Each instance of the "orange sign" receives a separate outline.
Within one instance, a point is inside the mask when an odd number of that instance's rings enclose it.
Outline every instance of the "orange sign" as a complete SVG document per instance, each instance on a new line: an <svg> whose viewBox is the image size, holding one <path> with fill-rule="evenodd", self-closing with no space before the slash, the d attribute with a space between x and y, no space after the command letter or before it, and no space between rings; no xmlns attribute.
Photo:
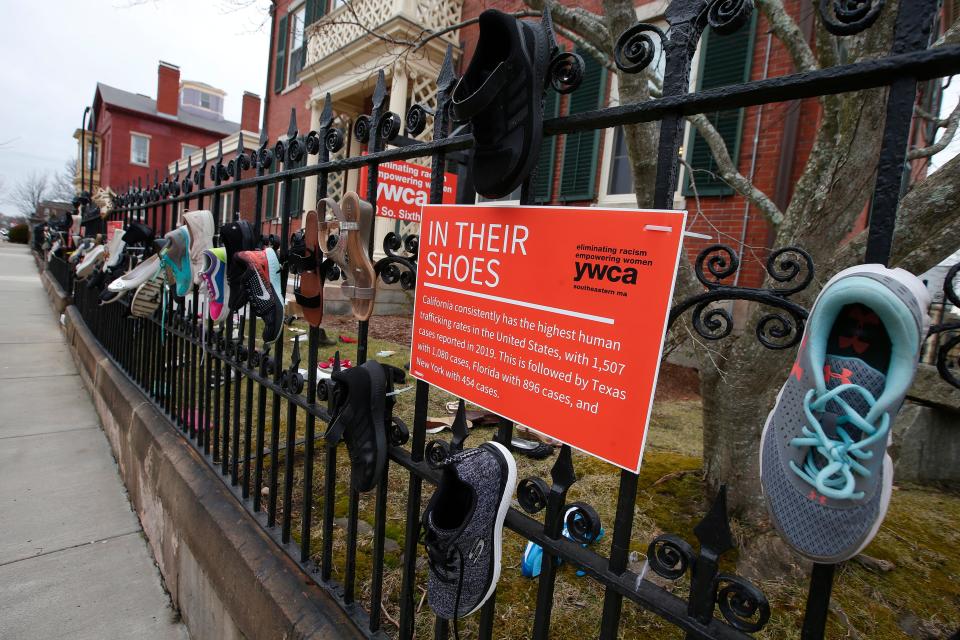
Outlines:
<svg viewBox="0 0 960 640"><path fill-rule="evenodd" d="M429 166L424 166L402 161L393 161L379 165L377 191L376 216L407 221L419 222L421 218L421 208L428 203L431 178L431 170ZM442 203L451 204L456 201L457 177L454 173L444 172ZM366 190L368 170L366 166L361 168L359 179L361 197L367 199Z"/></svg>
<svg viewBox="0 0 960 640"><path fill-rule="evenodd" d="M122 221L107 221L107 237L108 239L112 238L115 233L123 229L123 225Z"/></svg>
<svg viewBox="0 0 960 640"><path fill-rule="evenodd" d="M639 470L658 372L686 216L686 212L562 207L512 207L429 205L423 208L413 329L411 371L414 376L505 417L631 471Z"/></svg>

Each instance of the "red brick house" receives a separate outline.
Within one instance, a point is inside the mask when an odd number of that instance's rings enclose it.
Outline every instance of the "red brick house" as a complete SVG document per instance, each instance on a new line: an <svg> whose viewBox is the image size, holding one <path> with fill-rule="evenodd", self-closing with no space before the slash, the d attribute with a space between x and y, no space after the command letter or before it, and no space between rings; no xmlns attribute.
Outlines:
<svg viewBox="0 0 960 640"><path fill-rule="evenodd" d="M431 86L447 41L436 38L415 61L392 55L389 45L369 33L417 39L423 30L452 25L475 17L488 7L510 12L528 9L522 0L443 0L427 3L410 0L355 0L352 13L347 13L340 0L274 0L265 127L272 141L287 131L291 107L297 109L299 131L316 128L324 94L331 93L339 123L347 129L357 115L369 111L376 69L384 68L390 88L390 109L402 115L413 101L432 104ZM811 149L819 117L819 103L813 99L707 114L723 137L739 169L782 208L788 204ZM615 207L637 206L625 144L618 128L552 137L544 141L534 183L538 203ZM763 259L773 231L760 212L715 175L715 163L703 139L689 127L683 145L684 158L694 171L682 170L674 205L695 214L694 185L702 205L692 230L712 236L711 241L689 239L686 245L691 258L709 242L722 242L750 256L750 247L758 248L753 254ZM719 38L705 33L693 62L690 89L697 90L793 73L792 62L783 45L769 33L769 26L759 10L750 22L735 35ZM570 115L617 103L617 78L588 54L581 52L587 66L581 88L566 97L547 92L546 116ZM471 25L452 33L461 72L477 46L478 26ZM663 15L669 0L636 0L637 20L667 26ZM783 0L812 43L814 14L802 0ZM760 260L747 259L739 276L739 285L758 285L764 271ZM378 237L393 229L411 233L416 225L378 219ZM939 88L934 81L921 99L933 112L939 107ZM918 121L911 144L921 146L935 133ZM331 192L356 185L356 176L331 176ZM308 179L298 192L304 202L314 201L315 183ZM579 6L601 14L600 0L580 0ZM926 160L913 163L913 177L925 175ZM363 149L350 139L344 152L354 155ZM561 47L575 51L575 44L561 38ZM519 190L505 201L519 200ZM952 16L944 16L943 24L951 24ZM352 25L361 16L364 25ZM398 24L406 20L406 31Z"/></svg>
<svg viewBox="0 0 960 640"><path fill-rule="evenodd" d="M224 92L204 83L180 80L180 69L174 65L160 61L158 69L157 99L98 83L92 105L90 127L95 132L77 130L78 150L82 138L86 149L80 153L89 185L91 153L94 166L94 190L97 186L110 187L117 193L140 180L152 182L157 175L162 178L168 171L168 165L244 128L258 132L260 100L255 94L244 94L241 124L223 119Z"/></svg>
<svg viewBox="0 0 960 640"><path fill-rule="evenodd" d="M811 151L818 124L819 104L815 98L707 114L723 138L740 171L782 209L786 207ZM636 206L632 177L624 141L619 128L559 136L544 141L535 186L537 202L605 206ZM688 125L682 151L692 170L702 209L690 230L713 236L711 241L687 239L684 244L691 259L709 243L722 242L745 254L739 285L758 286L764 272L761 260L750 260L750 246L763 259L773 231L763 215L716 175L716 165L704 139ZM792 62L783 44L773 36L765 17L757 9L752 20L733 36L716 37L706 30L692 64L691 90L705 89L794 73ZM585 52L580 52L587 66L581 88L566 97L547 92L546 115L570 115L617 103L616 77ZM529 8L520 0L463 0L463 20L475 17L489 7L511 12ZM635 3L638 20L667 28L663 13L669 2L662 0L639 0ZM813 42L814 12L802 0L784 0L785 7L798 21L809 42ZM674 207L689 209L692 217L697 214L690 171L682 167ZM471 58L479 33L477 25L459 30L463 51L461 66ZM940 96L938 80L926 85L920 100L929 111L938 112ZM925 146L935 133L918 119L913 131L911 146ZM596 13L602 13L600 0L579 0L578 5ZM928 161L913 162L912 178L924 177ZM574 44L561 39L561 45L570 51ZM953 17L946 15L941 24L951 25Z"/></svg>

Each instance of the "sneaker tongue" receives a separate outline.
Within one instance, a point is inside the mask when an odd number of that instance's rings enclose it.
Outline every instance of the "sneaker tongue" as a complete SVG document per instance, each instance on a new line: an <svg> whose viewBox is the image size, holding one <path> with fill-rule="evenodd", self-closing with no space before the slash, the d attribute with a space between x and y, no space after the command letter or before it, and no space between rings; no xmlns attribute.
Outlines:
<svg viewBox="0 0 960 640"><path fill-rule="evenodd" d="M827 391L843 384L854 384L864 388L876 399L881 395L885 386L885 374L872 367L861 359L854 357L849 357L827 354L823 373ZM854 390L842 391L840 396L862 415L867 413L869 406L861 394ZM829 403L827 409L838 414L844 413L833 403Z"/></svg>

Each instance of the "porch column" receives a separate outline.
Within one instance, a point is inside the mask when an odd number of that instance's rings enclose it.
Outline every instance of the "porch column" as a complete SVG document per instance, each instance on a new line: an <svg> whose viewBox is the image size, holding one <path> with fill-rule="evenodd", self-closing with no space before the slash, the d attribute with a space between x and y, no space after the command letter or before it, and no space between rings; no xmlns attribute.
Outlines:
<svg viewBox="0 0 960 640"><path fill-rule="evenodd" d="M319 198L317 193L318 185L318 177L315 175L306 177L304 185L304 194L303 211L301 223L305 225L305 217L306 211L313 210ZM316 100L310 100L309 104L311 116L310 119L310 130L315 131L319 130L323 107L323 102ZM319 164L320 155L308 155L308 165L314 165Z"/></svg>

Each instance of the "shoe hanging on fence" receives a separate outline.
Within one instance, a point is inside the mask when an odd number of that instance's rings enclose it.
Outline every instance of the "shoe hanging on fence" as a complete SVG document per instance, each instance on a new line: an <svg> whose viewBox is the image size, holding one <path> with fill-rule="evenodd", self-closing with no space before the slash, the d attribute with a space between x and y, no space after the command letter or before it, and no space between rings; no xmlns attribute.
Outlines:
<svg viewBox="0 0 960 640"><path fill-rule="evenodd" d="M930 295L922 281L902 269L888 269L880 265L860 265L840 272L829 281L819 295L808 318L796 361L765 424L760 447L761 482L771 519L786 542L800 554L819 563L832 564L854 557L872 540L885 516L892 492L893 466L886 449L891 440L892 423L912 382L929 324Z"/></svg>
<svg viewBox="0 0 960 640"><path fill-rule="evenodd" d="M454 621L455 633L457 621L479 609L495 590L501 572L502 528L517 481L516 463L510 452L500 443L491 441L450 456L442 464L442 475L422 517L422 542L426 548L429 566L428 597L430 606L437 616Z"/></svg>
<svg viewBox="0 0 960 640"><path fill-rule="evenodd" d="M387 412L386 406L387 374L383 365L373 359L360 366L333 372L332 377L335 387L333 417L325 437L328 443L345 441L351 464L351 488L365 493L375 487L381 479L386 462L388 445L386 428Z"/></svg>
<svg viewBox="0 0 960 640"><path fill-rule="evenodd" d="M529 176L536 164L542 139L543 95L550 58L550 46L543 27L540 23L522 21L498 10L488 9L479 16L479 37L476 50L463 77L459 80L452 94L452 108L456 121L471 122L475 145L473 159L473 180L476 191L488 199L496 199L509 195Z"/></svg>
<svg viewBox="0 0 960 640"><path fill-rule="evenodd" d="M137 289L140 286L159 272L161 268L160 258L158 254L154 254L126 273L113 280L108 286L109 291L123 293Z"/></svg>
<svg viewBox="0 0 960 640"><path fill-rule="evenodd" d="M164 294L165 278L165 271L161 268L156 268L143 283L138 286L131 300L130 307L130 312L133 317L146 318L152 317L159 307L161 302L161 298Z"/></svg>
<svg viewBox="0 0 960 640"><path fill-rule="evenodd" d="M176 294L179 298L188 294L193 286L193 277L190 256L190 235L187 227L181 226L165 234L166 246L160 253L162 263L170 270L175 284Z"/></svg>
<svg viewBox="0 0 960 640"><path fill-rule="evenodd" d="M322 267L323 258L319 243L319 224L317 211L309 211L306 215L304 228L292 237L288 260L291 272L298 274L298 281L294 289L294 296L308 324L318 328L323 318L324 273Z"/></svg>
<svg viewBox="0 0 960 640"><path fill-rule="evenodd" d="M221 244L226 249L227 280L229 287L229 293L226 299L231 312L237 311L247 303L246 297L246 289L243 285L243 281L247 268L245 263L233 259L238 252L256 250L254 229L247 220L236 220L223 226L220 231Z"/></svg>
<svg viewBox="0 0 960 640"><path fill-rule="evenodd" d="M96 246L85 252L80 262L77 266L76 275L78 279L83 280L92 275L101 265L106 258L106 247L102 244Z"/></svg>
<svg viewBox="0 0 960 640"><path fill-rule="evenodd" d="M155 235L153 229L148 225L137 222L131 222L124 231L124 240L128 246L134 246L138 245L142 246L146 249L150 248L153 242Z"/></svg>
<svg viewBox="0 0 960 640"><path fill-rule="evenodd" d="M264 250L242 251L234 255L233 261L245 268L240 285L244 288L244 298L249 302L254 315L263 320L262 340L266 343L273 343L281 336L283 327L283 301L279 275L280 270L279 261L275 252L271 247ZM234 286L231 281L230 288Z"/></svg>
<svg viewBox="0 0 960 640"><path fill-rule="evenodd" d="M215 228L213 216L209 210L189 211L183 215L184 223L188 230L190 237L189 255L194 284L200 284L204 266L203 252L212 248Z"/></svg>
<svg viewBox="0 0 960 640"><path fill-rule="evenodd" d="M115 268L119 265L123 257L126 246L125 237L125 231L119 230L114 232L105 246L105 258L102 267L104 271Z"/></svg>
<svg viewBox="0 0 960 640"><path fill-rule="evenodd" d="M203 256L205 263L201 276L205 292L205 299L210 319L216 322L221 322L229 316L230 310L226 303L229 298L229 283L226 277L227 266L226 259L226 251L222 246L203 251Z"/></svg>
<svg viewBox="0 0 960 640"><path fill-rule="evenodd" d="M373 312L376 292L376 274L367 249L367 239L373 231L374 221L373 205L359 198L355 192L346 192L339 204L328 198L321 200L317 207L323 216L328 210L335 219L320 224L320 241L325 250L326 256L338 265L342 273L341 292L350 301L355 318L361 321L369 320Z"/></svg>

